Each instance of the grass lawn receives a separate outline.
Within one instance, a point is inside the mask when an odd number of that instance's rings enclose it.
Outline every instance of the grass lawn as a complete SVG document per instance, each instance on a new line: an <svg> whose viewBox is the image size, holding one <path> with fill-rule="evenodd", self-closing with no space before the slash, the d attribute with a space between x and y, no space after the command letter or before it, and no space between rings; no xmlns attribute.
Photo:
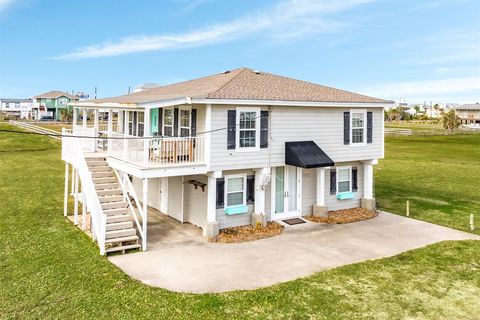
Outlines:
<svg viewBox="0 0 480 320"><path fill-rule="evenodd" d="M318 273L312 276L263 289L222 294L195 295L174 293L162 289L149 287L131 279L98 253L98 249L91 240L63 218L63 179L64 166L60 159L60 143L50 138L0 132L0 267L0 318L63 318L83 318L87 319L106 318L219 319L223 318L240 319L248 318L257 319L401 319L405 318L426 319L477 319L480 312L480 241L444 242L389 258L350 265Z"/></svg>
<svg viewBox="0 0 480 320"><path fill-rule="evenodd" d="M375 194L380 208L394 213L405 214L406 208L406 200L410 200L410 213L412 217L448 226L469 232L469 214L474 212L478 228L473 232L480 235L480 134L469 134L467 135L431 136L410 136L386 137L385 144L385 160L381 160L375 171Z"/></svg>

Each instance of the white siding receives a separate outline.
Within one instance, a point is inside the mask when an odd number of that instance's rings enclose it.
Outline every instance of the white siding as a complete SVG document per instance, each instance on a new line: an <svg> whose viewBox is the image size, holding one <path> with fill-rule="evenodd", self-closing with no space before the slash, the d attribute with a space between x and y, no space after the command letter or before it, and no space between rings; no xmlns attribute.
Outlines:
<svg viewBox="0 0 480 320"><path fill-rule="evenodd" d="M203 228L205 223L207 219L207 187L204 191L199 187L195 188L193 184L188 183L189 180L195 180L207 184L207 176L203 175L196 175L194 176L185 176L184 192L184 216L185 222L189 222L195 225Z"/></svg>
<svg viewBox="0 0 480 320"><path fill-rule="evenodd" d="M252 152L240 152L227 149L227 130L222 130L212 133L211 160L211 170L226 170L280 166L284 165L285 151L285 142L292 141L302 141L313 140L336 162L356 161L383 158L383 141L382 134L383 115L382 108L370 108L366 111L373 111L373 143L362 146L343 145L343 113L352 109L350 108L286 107L276 106L271 108L269 134L270 132L269 148L262 149ZM218 129L227 127L227 111L236 109L236 106L223 106L213 105L212 110L212 129ZM261 109L266 110L266 106Z"/></svg>

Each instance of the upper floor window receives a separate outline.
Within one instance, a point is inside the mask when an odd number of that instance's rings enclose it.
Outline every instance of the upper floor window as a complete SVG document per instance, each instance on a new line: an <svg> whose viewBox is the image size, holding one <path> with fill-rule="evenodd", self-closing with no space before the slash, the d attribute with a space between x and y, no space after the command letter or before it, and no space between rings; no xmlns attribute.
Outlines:
<svg viewBox="0 0 480 320"><path fill-rule="evenodd" d="M191 133L191 110L189 109L180 109L179 112L180 113L179 124L180 136L183 137L189 137Z"/></svg>
<svg viewBox="0 0 480 320"><path fill-rule="evenodd" d="M129 117L128 121L129 125L128 131L129 135L134 136L144 136L144 112L130 111L129 113Z"/></svg>
<svg viewBox="0 0 480 320"><path fill-rule="evenodd" d="M64 105L68 104L68 99L66 98L60 98L59 97L58 102L60 105Z"/></svg>
<svg viewBox="0 0 480 320"><path fill-rule="evenodd" d="M174 109L168 108L164 108L163 111L164 112L163 117L163 135L169 137L173 136L174 128Z"/></svg>
<svg viewBox="0 0 480 320"><path fill-rule="evenodd" d="M367 114L366 110L350 110L350 138L351 144L356 145L362 145L366 143L366 114Z"/></svg>
<svg viewBox="0 0 480 320"><path fill-rule="evenodd" d="M237 144L239 149L258 148L259 142L259 131L260 113L260 109L256 108L251 109L237 109L237 135L238 142Z"/></svg>

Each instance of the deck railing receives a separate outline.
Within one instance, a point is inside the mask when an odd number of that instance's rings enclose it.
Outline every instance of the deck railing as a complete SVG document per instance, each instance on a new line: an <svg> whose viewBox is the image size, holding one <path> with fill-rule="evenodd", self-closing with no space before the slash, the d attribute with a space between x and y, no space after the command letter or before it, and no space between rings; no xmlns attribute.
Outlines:
<svg viewBox="0 0 480 320"><path fill-rule="evenodd" d="M113 139L109 141L108 155L123 161L145 167L179 166L183 165L200 164L205 163L205 141L204 137L180 137L150 138L141 138L129 137L125 140L123 134L113 133L110 135Z"/></svg>

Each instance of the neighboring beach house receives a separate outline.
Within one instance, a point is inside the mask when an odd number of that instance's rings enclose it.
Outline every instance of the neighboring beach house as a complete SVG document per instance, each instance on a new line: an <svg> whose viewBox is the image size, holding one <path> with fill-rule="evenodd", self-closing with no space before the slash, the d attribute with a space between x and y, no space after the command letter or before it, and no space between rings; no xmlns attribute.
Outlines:
<svg viewBox="0 0 480 320"><path fill-rule="evenodd" d="M462 124L480 124L480 106L479 102L474 104L465 104L455 107L455 110L457 115L460 119Z"/></svg>
<svg viewBox="0 0 480 320"><path fill-rule="evenodd" d="M101 253L141 247L146 251L147 225L147 204L183 223L187 222L202 228L204 236L213 237L222 229L233 226L265 224L269 221L313 214L323 215L329 210L359 207L374 209L373 167L384 155L384 137L383 110L393 102L250 69L241 68L205 77L122 96L74 103L74 120L81 113L109 110L108 128L99 128L97 119L92 127L75 123L72 130L64 129L62 157L66 162L65 206L67 204L69 163L74 167L72 190L76 200L82 199L90 213L92 231L99 244ZM99 139L73 138L80 135L96 137L100 130L109 137L105 151L98 151ZM75 201L74 219L78 222L79 201ZM79 182L83 191L79 194Z"/></svg>
<svg viewBox="0 0 480 320"><path fill-rule="evenodd" d="M60 110L68 107L71 102L75 102L79 101L79 97L60 91L50 91L34 97L34 99L37 105L33 109L33 116L35 119L39 119L43 116L52 116L56 120L60 120L61 118Z"/></svg>
<svg viewBox="0 0 480 320"><path fill-rule="evenodd" d="M31 99L20 99L0 98L0 111L6 113L9 117L13 117L21 119L31 119L32 115L32 109L36 106Z"/></svg>

